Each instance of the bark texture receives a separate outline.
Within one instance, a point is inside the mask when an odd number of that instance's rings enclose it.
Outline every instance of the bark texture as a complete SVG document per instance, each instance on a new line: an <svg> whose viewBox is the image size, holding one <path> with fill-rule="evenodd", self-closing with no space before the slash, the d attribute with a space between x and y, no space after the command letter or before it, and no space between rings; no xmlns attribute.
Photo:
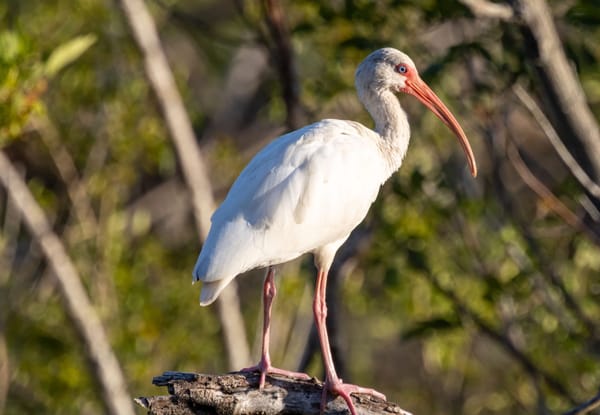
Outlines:
<svg viewBox="0 0 600 415"><path fill-rule="evenodd" d="M222 375L213 375L173 372L165 372L164 374L153 379L153 385L168 387L169 396L139 397L135 402L148 410L148 414L162 415L234 414L241 415L260 414L264 415L283 414L289 415L296 414L319 414L323 383L316 379L302 380L279 376L268 376L265 388L261 390L257 389L259 373L244 373L238 372ZM354 400L358 414L366 415L381 414L391 414L412 415L395 404L366 395L356 395ZM349 412L343 399L329 395L325 414L345 414Z"/></svg>

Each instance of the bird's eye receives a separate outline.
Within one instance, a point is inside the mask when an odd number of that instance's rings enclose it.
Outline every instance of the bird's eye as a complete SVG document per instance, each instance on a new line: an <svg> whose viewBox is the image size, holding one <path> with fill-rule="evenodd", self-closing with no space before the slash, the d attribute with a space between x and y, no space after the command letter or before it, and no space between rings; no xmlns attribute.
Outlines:
<svg viewBox="0 0 600 415"><path fill-rule="evenodd" d="M407 74L408 70L408 67L404 64L397 64L395 68L396 72L397 72L404 75Z"/></svg>

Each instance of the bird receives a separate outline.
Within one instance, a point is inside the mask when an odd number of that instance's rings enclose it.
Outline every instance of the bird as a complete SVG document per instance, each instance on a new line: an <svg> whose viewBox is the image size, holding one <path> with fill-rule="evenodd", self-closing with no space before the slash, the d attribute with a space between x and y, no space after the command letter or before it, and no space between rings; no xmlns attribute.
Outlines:
<svg viewBox="0 0 600 415"><path fill-rule="evenodd" d="M465 153L472 177L478 174L473 150L461 126L447 107L421 78L412 59L397 49L387 47L373 51L358 66L355 73L355 86L359 100L375 122L373 130L355 121L332 119L322 120L276 138L259 151L238 176L222 203L211 217L211 226L193 270L193 282L202 281L200 305L210 305L234 278L247 271L258 268L267 268L263 286L263 322L261 359L258 364L242 370L260 372L259 388L264 388L266 375L279 374L307 379L309 375L272 367L269 353L271 309L276 290L274 275L279 266L306 253L312 253L317 270L313 309L325 370L321 409L325 407L328 393L340 396L345 400L352 415L357 415L351 394L366 393L385 400L385 396L375 390L343 382L336 373L326 328L327 306L325 301L327 276L336 252L349 236L352 230L362 222L384 183L400 168L409 145L410 129L408 118L396 94L403 93L414 96L438 117L457 137Z"/></svg>

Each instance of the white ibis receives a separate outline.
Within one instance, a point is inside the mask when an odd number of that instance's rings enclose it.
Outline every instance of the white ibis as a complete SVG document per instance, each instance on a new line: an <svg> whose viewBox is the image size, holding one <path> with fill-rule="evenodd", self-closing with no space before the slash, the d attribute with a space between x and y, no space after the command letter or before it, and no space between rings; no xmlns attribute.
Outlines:
<svg viewBox="0 0 600 415"><path fill-rule="evenodd" d="M194 281L203 280L200 305L211 304L234 277L250 269L268 267L263 289L264 315L262 356L258 365L245 369L261 371L260 387L264 387L266 374L280 374L303 377L307 375L274 368L269 358L269 331L272 301L276 293L274 279L275 266L294 259L305 253L312 253L318 270L313 307L314 317L320 340L326 375L322 404L324 409L327 391L341 396L347 403L352 414L356 413L351 393L367 393L385 399L383 395L373 390L342 382L335 371L326 328L327 307L325 301L327 275L335 254L354 228L364 219L382 184L400 167L409 143L410 129L406 115L394 93L403 92L415 96L455 133L464 149L473 177L477 172L474 156L465 134L453 115L420 77L412 60L405 54L392 48L383 48L371 53L358 67L354 78L359 99L375 121L374 131L354 121L325 119L277 138L260 151L245 168L235 182L224 201L213 215L211 228L193 271Z"/></svg>

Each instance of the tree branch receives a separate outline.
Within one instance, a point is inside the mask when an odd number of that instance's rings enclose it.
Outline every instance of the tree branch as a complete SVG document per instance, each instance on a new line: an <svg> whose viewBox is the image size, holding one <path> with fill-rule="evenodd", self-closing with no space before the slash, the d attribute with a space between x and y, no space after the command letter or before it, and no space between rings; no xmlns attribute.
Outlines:
<svg viewBox="0 0 600 415"><path fill-rule="evenodd" d="M268 376L265 388L261 390L257 389L259 373L238 372L224 375L211 375L175 372L165 372L164 375L153 378L153 384L159 386L167 386L170 396L141 397L134 400L152 415L236 414L241 415L259 414L264 415L304 415L319 414L323 384L316 379L302 380L279 376ZM352 396L358 413L362 415L390 414L412 415L395 404L366 395ZM344 399L330 395L324 414L339 414L348 412Z"/></svg>
<svg viewBox="0 0 600 415"><path fill-rule="evenodd" d="M116 357L113 352L101 322L91 303L74 265L59 238L53 231L43 211L10 161L4 153L0 152L0 181L13 201L33 237L42 249L48 264L56 277L66 305L66 310L69 317L73 322L77 332L83 340L88 359L92 363L103 393L105 404L110 414L133 415L134 411L127 390L127 384Z"/></svg>
<svg viewBox="0 0 600 415"><path fill-rule="evenodd" d="M538 179L529 169L524 161L521 157L518 150L514 144L507 142L506 155L523 181L530 189L534 191L541 200L545 202L545 205L570 226L579 231L584 231L585 229L579 217L574 213Z"/></svg>
<svg viewBox="0 0 600 415"><path fill-rule="evenodd" d="M42 141L48 150L50 156L65 186L72 205L72 214L76 217L81 232L80 239L87 239L97 231L98 227L98 222L91 203L85 184L82 180L73 159L62 141L56 128L47 116L41 116L31 119L31 125L37 130Z"/></svg>
<svg viewBox="0 0 600 415"><path fill-rule="evenodd" d="M562 136L567 137L567 133L574 134L590 164L592 178L597 181L600 177L600 128L589 106L584 92L574 69L568 60L559 37L549 8L545 0L512 0L514 12L522 21L521 28L531 47L525 48L528 56L539 76L543 87L539 89L545 96L545 102L555 115L554 120L558 121L561 117L568 129Z"/></svg>
<svg viewBox="0 0 600 415"><path fill-rule="evenodd" d="M192 126L177 88L152 17L143 0L119 0L135 39L144 56L145 67L149 82L155 93L164 116L179 159L182 171L191 196L193 213L199 234L204 242L210 227L210 217L215 208L215 203L205 161L196 141ZM218 313L223 333L230 368L240 368L249 364L250 356L246 333L240 308L236 282L232 280L228 289L224 290L217 301Z"/></svg>
<svg viewBox="0 0 600 415"><path fill-rule="evenodd" d="M514 16L512 9L507 5L495 3L485 0L458 0L466 7L477 17L481 18L496 19L503 21L510 21Z"/></svg>
<svg viewBox="0 0 600 415"><path fill-rule="evenodd" d="M589 413L595 409L600 408L600 392L595 397L565 413L562 415L583 415Z"/></svg>
<svg viewBox="0 0 600 415"><path fill-rule="evenodd" d="M292 130L299 127L298 118L299 107L298 86L293 54L289 30L285 19L285 15L279 0L263 0L263 6L265 10L265 17L272 39L275 44L271 51L271 56L276 62L287 112L286 119L286 125L288 129Z"/></svg>
<svg viewBox="0 0 600 415"><path fill-rule="evenodd" d="M573 175L587 191L600 201L600 186L594 182L574 158L561 140L558 134L546 116L537 104L532 96L519 84L515 84L512 89L514 93L521 102L530 112L549 140L554 149Z"/></svg>

